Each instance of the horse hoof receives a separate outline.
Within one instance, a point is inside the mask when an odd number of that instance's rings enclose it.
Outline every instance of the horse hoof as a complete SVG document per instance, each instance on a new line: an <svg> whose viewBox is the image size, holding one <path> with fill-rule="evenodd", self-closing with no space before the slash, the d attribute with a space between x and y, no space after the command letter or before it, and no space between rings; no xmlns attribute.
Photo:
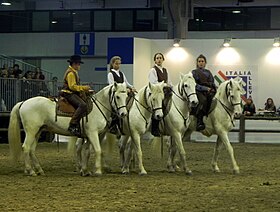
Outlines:
<svg viewBox="0 0 280 212"><path fill-rule="evenodd" d="M94 176L98 177L102 176L102 173L98 173L100 172L96 173L95 171Z"/></svg>
<svg viewBox="0 0 280 212"><path fill-rule="evenodd" d="M233 174L237 175L241 173L240 172L239 170L233 170Z"/></svg>
<svg viewBox="0 0 280 212"><path fill-rule="evenodd" d="M124 171L123 169L122 174L126 175L130 174L129 171L125 170Z"/></svg>
<svg viewBox="0 0 280 212"><path fill-rule="evenodd" d="M42 176L46 176L45 172L44 171L40 171L39 173L38 171L38 175Z"/></svg>
<svg viewBox="0 0 280 212"><path fill-rule="evenodd" d="M80 175L83 177L91 176L91 173L89 172L80 172Z"/></svg>
<svg viewBox="0 0 280 212"><path fill-rule="evenodd" d="M30 176L35 177L38 175L34 172L32 172L31 171Z"/></svg>
<svg viewBox="0 0 280 212"><path fill-rule="evenodd" d="M139 174L140 176L144 176L147 175L147 172L140 172Z"/></svg>
<svg viewBox="0 0 280 212"><path fill-rule="evenodd" d="M221 172L220 169L214 169L213 172L216 173L220 173Z"/></svg>
<svg viewBox="0 0 280 212"><path fill-rule="evenodd" d="M186 174L186 175L190 176L194 175L193 174L191 170L189 170L185 172Z"/></svg>

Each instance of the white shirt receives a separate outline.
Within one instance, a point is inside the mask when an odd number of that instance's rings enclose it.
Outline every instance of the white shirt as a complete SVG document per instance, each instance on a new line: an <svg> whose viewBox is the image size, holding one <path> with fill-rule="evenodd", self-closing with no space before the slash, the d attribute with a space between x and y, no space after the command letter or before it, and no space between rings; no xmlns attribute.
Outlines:
<svg viewBox="0 0 280 212"><path fill-rule="evenodd" d="M114 79L113 75L110 71L107 76L108 83L111 85L112 84L115 82ZM127 87L129 88L133 88L134 87L130 84L128 82L124 73L122 71L123 75L124 81L125 82ZM119 70L111 69L111 71L115 72L120 78L120 72Z"/></svg>
<svg viewBox="0 0 280 212"><path fill-rule="evenodd" d="M148 78L150 83L154 84L159 83L158 80L157 72L156 71L154 67L152 69L151 67ZM159 66L155 64L155 66L157 66L160 70L163 74L163 67ZM169 76L168 75L168 80L167 84L172 85L171 81L170 80Z"/></svg>

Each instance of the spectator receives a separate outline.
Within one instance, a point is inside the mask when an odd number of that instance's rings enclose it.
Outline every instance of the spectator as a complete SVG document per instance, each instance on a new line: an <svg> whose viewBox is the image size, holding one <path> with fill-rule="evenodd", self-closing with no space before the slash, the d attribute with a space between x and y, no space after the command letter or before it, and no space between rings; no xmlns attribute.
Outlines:
<svg viewBox="0 0 280 212"><path fill-rule="evenodd" d="M18 64L14 64L13 69L13 73L14 77L20 79L18 78L22 78L22 71L23 70L19 69L19 65Z"/></svg>
<svg viewBox="0 0 280 212"><path fill-rule="evenodd" d="M274 104L274 102L272 98L268 98L265 104L265 110L267 111L276 112L276 108Z"/></svg>
<svg viewBox="0 0 280 212"><path fill-rule="evenodd" d="M38 66L35 70L34 74L34 78L33 79L41 80L45 80L45 76L44 75L39 67Z"/></svg>
<svg viewBox="0 0 280 212"><path fill-rule="evenodd" d="M246 116L252 116L256 113L256 109L254 104L252 98L248 98L246 101L246 103L243 108L243 114Z"/></svg>

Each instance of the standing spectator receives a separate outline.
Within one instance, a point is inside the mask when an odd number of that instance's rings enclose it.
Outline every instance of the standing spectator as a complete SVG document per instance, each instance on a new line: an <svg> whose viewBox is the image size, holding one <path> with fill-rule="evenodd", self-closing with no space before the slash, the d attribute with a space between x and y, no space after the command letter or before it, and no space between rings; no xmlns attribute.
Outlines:
<svg viewBox="0 0 280 212"><path fill-rule="evenodd" d="M274 102L272 98L268 98L265 104L265 110L273 112L276 112L276 108L274 104Z"/></svg>
<svg viewBox="0 0 280 212"><path fill-rule="evenodd" d="M252 116L256 113L256 109L254 104L252 98L248 98L246 101L246 103L243 108L243 114L246 116Z"/></svg>

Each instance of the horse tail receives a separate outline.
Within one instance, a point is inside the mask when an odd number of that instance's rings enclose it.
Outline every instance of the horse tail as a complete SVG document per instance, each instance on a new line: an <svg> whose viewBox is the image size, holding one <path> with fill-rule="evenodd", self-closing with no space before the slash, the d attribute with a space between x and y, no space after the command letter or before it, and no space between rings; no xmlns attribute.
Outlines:
<svg viewBox="0 0 280 212"><path fill-rule="evenodd" d="M22 150L21 138L20 129L20 124L21 120L20 118L19 109L22 103L20 102L21 103L17 103L13 108L10 114L10 117L8 131L8 137L10 152L11 158L13 162L18 162L20 158Z"/></svg>

